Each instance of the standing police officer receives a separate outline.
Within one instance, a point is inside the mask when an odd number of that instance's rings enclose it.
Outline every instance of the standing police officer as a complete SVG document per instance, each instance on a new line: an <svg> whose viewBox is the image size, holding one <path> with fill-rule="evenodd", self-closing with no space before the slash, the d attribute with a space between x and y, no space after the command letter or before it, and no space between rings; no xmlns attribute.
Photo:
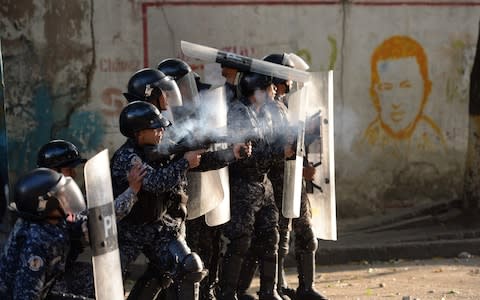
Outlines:
<svg viewBox="0 0 480 300"><path fill-rule="evenodd" d="M188 244L201 258L208 270L208 275L200 284L200 292L199 299L206 300L215 299L214 291L217 280L217 274L219 259L221 248L221 237L220 226L211 227L206 224L204 216L186 221L186 239ZM195 75L189 65L180 59L171 58L163 60L159 63L157 68L166 75L172 77L177 83L182 94L182 100L189 96L193 102L195 97L188 86L190 85L187 81L189 80L188 76L191 75L195 78L196 87L199 88L199 81L197 81Z"/></svg>
<svg viewBox="0 0 480 300"><path fill-rule="evenodd" d="M182 236L182 227L186 215L185 202L182 184L186 171L199 165L200 161L200 154L195 151L191 151L174 161L148 161L145 146L158 145L161 141L164 129L170 124L151 103L136 101L127 105L122 111L120 117L120 132L129 139L114 153L111 163L112 179L114 197L127 188L128 183L126 175L131 166L141 162L146 168L146 173L141 190L138 194L139 199L128 214L118 223L120 256L123 270L143 252L150 261L152 285L165 288L174 280L179 284L177 299L193 299L195 284L203 278L203 265L197 254L191 253ZM152 291L151 299L159 292L158 288ZM142 297L132 290L131 297Z"/></svg>
<svg viewBox="0 0 480 300"><path fill-rule="evenodd" d="M314 275L315 253L318 243L313 230L311 220L311 206L303 186L301 196L300 217L292 220L284 217L280 214L279 225L280 238L278 256L278 286L279 294L288 296L292 299L313 300L322 300L326 298L314 289ZM274 78L273 81L277 89L275 100L270 101L266 104L266 108L272 117L274 132L274 141L278 148L288 144L285 133L290 124L288 118L288 109L286 105L285 97L290 91L292 82L284 79ZM284 262L289 250L290 232L292 222L295 235L295 256L297 263L299 285L296 291L288 287L285 279L284 266ZM275 201L279 210L282 211L282 205L284 178L284 161L277 161L270 170L268 176L272 182L275 197ZM253 277L256 267L256 257L248 257L245 262L242 271L242 280L239 285L239 289L243 291L247 290ZM290 67L295 67L285 54L270 54L263 59L270 62ZM305 179L312 180L316 169L312 166L308 165L304 167L303 175Z"/></svg>
<svg viewBox="0 0 480 300"><path fill-rule="evenodd" d="M280 229L279 258L279 287L282 291L293 299L312 300L322 300L327 299L314 288L315 268L315 254L318 244L312 225L312 216L311 207L305 189L303 185L301 196L300 217L292 220L293 229L295 234L295 255L297 266L299 285L296 291L287 287L283 266L284 266L284 261L289 249L289 228L287 220L279 221ZM293 82L275 78L274 83L277 88L277 93L275 101L269 104L269 110L278 117L272 118L275 123L274 127L280 128L284 128L289 125L288 120L285 116L285 98L289 91ZM275 192L275 197L279 210L282 209L283 181L284 170L282 165L278 169L273 170L269 173ZM288 58L286 54L270 54L263 59L270 62L290 67L294 67L294 65ZM303 176L306 180L312 180L315 173L315 168L310 165L304 165ZM282 137L281 133L277 131L277 142L281 144L286 142Z"/></svg>
<svg viewBox="0 0 480 300"><path fill-rule="evenodd" d="M26 174L17 181L14 188L14 199L17 216L19 216L7 241L2 255L0 259L0 298L7 300L45 299L49 293L55 281L65 270L66 260L70 244L70 240L66 217L70 214L77 214L85 210L85 201L80 190L72 178L63 175L50 169L38 168Z"/></svg>
<svg viewBox="0 0 480 300"><path fill-rule="evenodd" d="M280 299L276 289L277 254L278 240L278 211L274 202L272 186L266 175L274 159L284 159L284 151L274 151L266 137L271 135L271 128L268 116L264 114L263 105L275 96L275 91L270 77L254 73L245 73L240 81L241 98L233 101L228 112L228 124L229 130L237 135L243 136L252 142L252 156L244 160L235 162L229 166L231 195L231 220L225 226L224 234L230 240L223 261L219 285L220 293L218 299L225 300L237 299L237 286L244 257L251 245L255 250L260 263L260 287L259 296L261 300Z"/></svg>
<svg viewBox="0 0 480 300"><path fill-rule="evenodd" d="M223 167L236 160L242 158L241 149L245 149L248 155L250 150L243 144L234 144L232 148L213 152L205 152L205 149L185 153L184 158L195 159L195 164L190 164L181 170L180 176L174 175L169 180L175 179L176 183L168 190L161 193L157 190L164 202L168 202L165 211L160 214L164 218L168 218L175 219L177 222L173 231L182 239L184 245L185 230L186 204L187 198L186 194L187 178L185 173L187 169L195 169L195 171L203 171L217 169ZM134 99L153 104L160 110L167 110L170 105L178 107L182 103L182 99L175 81L169 76L158 70L146 68L138 71L131 77L128 83L128 93L124 94L130 102ZM154 264L150 263L147 271L140 279L132 290L130 295L140 298L145 294L152 293L147 290L149 289L154 293L155 287L158 283L154 282L158 276L158 269ZM144 156L142 160L152 165L153 169L163 168L178 164L185 160L177 155L163 156L157 158L152 161L149 161L148 149L153 149L146 144L140 149ZM152 201L152 203L147 203L143 204L145 210L150 212L157 210L154 206L158 206L160 201ZM176 133L176 128L172 126L174 128L168 130L169 135L173 137ZM120 251L122 254L122 241L120 238ZM170 124L166 119L161 118L166 122ZM192 138L195 138L195 129ZM116 170L112 169L112 175ZM143 184L146 184L145 179Z"/></svg>

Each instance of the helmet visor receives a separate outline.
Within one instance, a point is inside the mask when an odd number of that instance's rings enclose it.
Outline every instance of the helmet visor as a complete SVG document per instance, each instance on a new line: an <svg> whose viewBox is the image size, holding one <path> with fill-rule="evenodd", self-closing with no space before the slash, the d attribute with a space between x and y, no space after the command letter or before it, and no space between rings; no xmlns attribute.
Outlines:
<svg viewBox="0 0 480 300"><path fill-rule="evenodd" d="M162 79L163 80L158 81L155 85L156 86L161 90L163 95L169 104L169 105L174 106L181 106L182 104L182 97L179 89L176 82L171 78L172 77L167 76Z"/></svg>
<svg viewBox="0 0 480 300"><path fill-rule="evenodd" d="M188 102L188 105L197 105L199 100L199 98L197 86L194 75L192 72L191 72L176 80L176 82L180 91L184 104L185 106Z"/></svg>
<svg viewBox="0 0 480 300"><path fill-rule="evenodd" d="M71 177L63 177L52 192L52 196L58 199L59 203L65 214L76 214L80 213L86 209L86 204L82 193L79 187Z"/></svg>

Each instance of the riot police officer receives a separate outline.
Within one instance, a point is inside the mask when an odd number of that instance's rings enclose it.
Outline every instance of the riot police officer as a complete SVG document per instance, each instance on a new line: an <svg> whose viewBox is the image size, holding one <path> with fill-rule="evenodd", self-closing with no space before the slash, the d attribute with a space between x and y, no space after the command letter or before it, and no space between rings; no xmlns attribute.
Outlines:
<svg viewBox="0 0 480 300"><path fill-rule="evenodd" d="M327 299L314 289L314 277L315 253L318 243L312 227L310 202L303 187L301 198L300 217L292 220L284 217L280 214L279 225L280 238L278 256L278 286L279 294L288 296L292 299L318 300ZM277 89L275 100L267 103L266 108L272 117L274 132L274 141L278 148L288 144L288 141L285 133L290 126L288 118L288 110L285 99L291 88L292 82L288 80L278 78L274 78L273 81ZM289 249L289 245L291 224L295 233L295 256L297 263L299 285L296 291L288 287L285 279L284 266L284 261ZM275 197L275 201L279 210L282 211L282 205L284 178L284 161L277 161L272 167L268 175L272 183ZM247 291L256 268L255 257L250 257L247 258L242 271L242 280L239 285L239 290ZM290 67L294 67L293 61L292 63L286 54L279 54L275 53L265 57L264 60L270 62ZM316 169L312 166L306 165L303 172L305 179L312 180Z"/></svg>
<svg viewBox="0 0 480 300"><path fill-rule="evenodd" d="M68 225L70 240L70 248L67 258L66 271L56 283L52 290L61 293L71 293L90 297L94 298L94 283L91 263L76 261L78 256L83 252L84 248L88 243L87 212L85 211L75 216L68 216L71 220ZM54 170L66 176L76 179L76 172L75 168L79 165L85 163L86 159L82 158L78 149L74 144L67 140L52 140L42 146L37 154L37 166ZM128 175L129 187L121 194L114 201L116 215L118 220L125 216L138 199L136 195L141 187L141 182L145 173L144 166L136 165L129 171Z"/></svg>
<svg viewBox="0 0 480 300"><path fill-rule="evenodd" d="M186 214L184 193L182 184L186 171L199 165L200 161L200 154L196 151L191 151L174 161L148 161L144 148L149 145L156 145L160 143L165 129L171 123L163 117L155 106L143 101L130 102L122 111L119 119L120 131L128 139L114 154L111 161L113 191L115 196L125 189L127 185L126 171L133 165L140 162L146 166L146 174L136 202L130 212L118 223L120 256L123 270L143 252L154 268L151 285L167 287L173 280L178 283L178 299L194 299L195 283L200 281L204 276L202 263L197 254L191 253L182 236L182 227ZM150 299L158 293L158 289L151 292ZM131 297L143 297L132 291Z"/></svg>
<svg viewBox="0 0 480 300"><path fill-rule="evenodd" d="M37 154L37 166L52 169L65 175L65 176L69 176L75 179L76 175L75 168L79 165L85 163L87 160L81 157L77 147L73 143L63 140L52 140L47 143L41 147Z"/></svg>
<svg viewBox="0 0 480 300"><path fill-rule="evenodd" d="M14 196L15 210L18 217L13 229L9 236L0 260L0 298L6 300L45 299L49 294L54 283L65 270L66 259L70 243L66 215L81 213L85 208L85 201L80 190L72 178L66 177L59 173L47 168L37 168L21 177L14 186Z"/></svg>
<svg viewBox="0 0 480 300"><path fill-rule="evenodd" d="M178 180L170 190L164 191L161 197L166 199L167 203L174 203L171 210L168 205L166 210L162 213L162 217L168 218L178 219L178 224L175 228L178 237L184 238L184 231L186 211L185 207L187 198L186 194L187 183L186 170L204 171L221 168L242 157L241 150L246 148L244 143L236 144L231 148L213 152L205 152L205 149L187 152L184 156L191 159L188 155L192 155L197 160L195 164L182 169L180 176L175 175L172 179ZM161 71L147 68L137 71L130 79L128 83L128 93L125 94L128 100L137 99L154 104L157 108L167 110L170 104L175 103L175 107L179 107L182 99L175 81ZM157 268L150 263L147 271L132 289L131 294L138 298L144 296L137 296L151 293L147 288L148 286L153 293L157 284L151 281L157 280L151 274L158 273ZM152 160L152 155L148 152L151 148L146 145L140 149L143 153L143 157L142 161L146 161L155 168L166 167L177 164L183 161L182 157L178 157L178 155L165 155ZM143 204L145 210L151 211L156 210L155 205L159 205L159 201L154 201L149 204L147 203ZM168 126L169 137L176 135L181 136L175 131L179 127ZM195 138L196 128L192 133L192 138ZM120 251L122 254L121 240L119 240L120 246ZM181 206L181 212L175 207L176 206ZM163 118L162 119L170 125L170 122ZM137 103L136 106L141 105Z"/></svg>
<svg viewBox="0 0 480 300"><path fill-rule="evenodd" d="M65 176L69 176L76 180L76 173L75 169L78 165L86 162L87 160L81 157L79 150L73 143L65 140L51 140L40 148L37 154L37 166L42 167L49 168L61 173ZM124 217L129 211L133 205L138 199L136 195L140 189L145 172L145 168L140 164L135 164L129 171L127 176L129 184L127 189L114 200L116 217L117 221Z"/></svg>
<svg viewBox="0 0 480 300"><path fill-rule="evenodd" d="M123 94L129 102L136 101L145 101L150 103L157 107L161 112L166 111L171 106L178 106L182 105L182 98L178 87L174 79L158 70L150 68L144 68L134 73L129 80L127 86L127 92Z"/></svg>
<svg viewBox="0 0 480 300"><path fill-rule="evenodd" d="M271 134L271 122L264 110L264 104L275 96L275 90L270 77L254 73L245 73L240 81L240 89L242 97L232 102L228 112L228 126L230 131L252 141L252 156L242 161L237 161L229 166L231 197L231 221L225 224L224 233L229 241L223 261L219 285L220 289L219 299L223 300L232 299L237 299L237 286L244 257L250 247L254 248L260 264L260 290L258 294L260 299L281 299L276 291L278 232L278 211L274 202L272 186L266 175L274 159L284 159L284 152L273 148L268 139Z"/></svg>
<svg viewBox="0 0 480 300"><path fill-rule="evenodd" d="M66 261L66 272L57 280L53 290L57 292L71 292L75 294L80 294L94 298L94 288L92 268L91 263L77 262L78 256L82 253L87 242L85 238L88 234L87 227L87 221L86 210L75 216L68 216L71 222L68 223L68 228L70 239L70 246ZM40 148L37 154L37 167L48 168L57 171L65 176L69 176L74 179L76 178L76 167L81 164L85 163L86 159L82 158L77 148L73 143L63 140L51 140Z"/></svg>
<svg viewBox="0 0 480 300"><path fill-rule="evenodd" d="M221 246L221 237L220 226L215 226L211 227L207 225L203 216L192 220L186 220L186 239L188 244L195 252L199 254L208 271L207 277L201 282L200 295L201 300L215 299L214 291L217 280L218 265L220 257ZM157 68L166 75L172 77L177 83L181 92L184 105L189 101L192 106L201 105L195 102L198 97L196 93L204 83L199 85L199 81L189 65L180 59L171 58L163 60L159 63ZM191 112L193 116L196 110L193 106Z"/></svg>
<svg viewBox="0 0 480 300"><path fill-rule="evenodd" d="M231 66L228 66L222 63L221 68L221 74L225 79L225 86L227 97L228 103L230 103L234 101L238 97L237 88L237 80L240 73L239 71Z"/></svg>

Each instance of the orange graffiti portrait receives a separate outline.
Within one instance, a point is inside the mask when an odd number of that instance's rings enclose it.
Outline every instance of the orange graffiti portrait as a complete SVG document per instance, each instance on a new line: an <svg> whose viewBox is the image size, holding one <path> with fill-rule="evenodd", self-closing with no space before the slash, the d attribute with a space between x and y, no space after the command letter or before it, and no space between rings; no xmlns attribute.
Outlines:
<svg viewBox="0 0 480 300"><path fill-rule="evenodd" d="M392 36L381 43L374 51L371 58L371 71L370 94L376 113L376 117L367 128L364 135L364 139L369 145L383 148L395 146L401 144L407 145L409 150L430 150L439 145L445 146L443 135L437 124L423 112L431 91L432 83L429 77L427 56L421 45L413 39L407 36Z"/></svg>

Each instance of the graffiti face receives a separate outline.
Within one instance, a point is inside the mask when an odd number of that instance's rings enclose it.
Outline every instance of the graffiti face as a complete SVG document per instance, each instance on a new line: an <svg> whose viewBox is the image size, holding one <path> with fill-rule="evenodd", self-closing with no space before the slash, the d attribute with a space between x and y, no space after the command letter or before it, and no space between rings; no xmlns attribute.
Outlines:
<svg viewBox="0 0 480 300"><path fill-rule="evenodd" d="M442 132L438 126L424 111L432 86L429 76L427 56L421 45L415 40L407 36L392 36L381 43L373 52L371 62L371 71L370 92L373 106L377 113L374 120L369 125L364 134L364 141L369 145L374 146L398 157L409 153L412 149L418 153L432 150L437 145L445 145Z"/></svg>
<svg viewBox="0 0 480 300"><path fill-rule="evenodd" d="M379 101L380 116L382 121L392 132L397 134L414 124L421 114L424 91L424 86L417 62L414 57L393 59L378 61L377 66L379 81L374 88Z"/></svg>

